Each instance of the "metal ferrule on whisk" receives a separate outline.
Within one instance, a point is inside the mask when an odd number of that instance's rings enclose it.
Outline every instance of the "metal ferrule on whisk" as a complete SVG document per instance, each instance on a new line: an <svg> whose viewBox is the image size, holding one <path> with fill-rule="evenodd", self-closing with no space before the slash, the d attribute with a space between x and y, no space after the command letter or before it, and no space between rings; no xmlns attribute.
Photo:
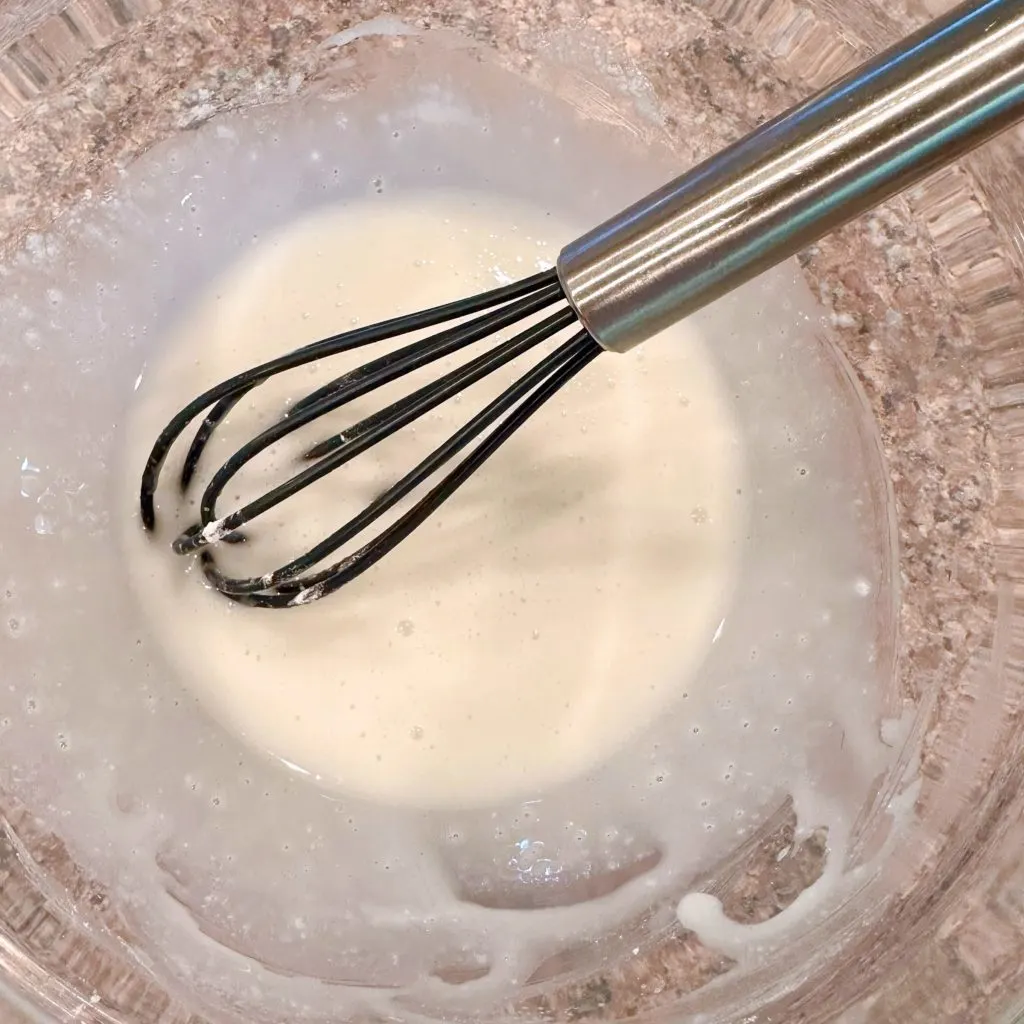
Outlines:
<svg viewBox="0 0 1024 1024"><path fill-rule="evenodd" d="M950 12L814 96L568 245L559 256L558 271L565 293L584 324L606 350L625 351L734 288L1024 118L1024 0L976 0Z"/></svg>

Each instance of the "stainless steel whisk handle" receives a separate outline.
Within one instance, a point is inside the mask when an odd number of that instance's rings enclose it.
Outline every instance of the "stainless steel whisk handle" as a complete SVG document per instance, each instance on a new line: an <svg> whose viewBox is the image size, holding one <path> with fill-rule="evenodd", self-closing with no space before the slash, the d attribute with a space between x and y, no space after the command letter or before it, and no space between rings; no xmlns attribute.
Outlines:
<svg viewBox="0 0 1024 1024"><path fill-rule="evenodd" d="M1024 0L975 0L954 9L806 101L798 105L567 246L558 259L558 273L567 296L594 337L608 350L624 352L950 162L1024 117Z"/></svg>

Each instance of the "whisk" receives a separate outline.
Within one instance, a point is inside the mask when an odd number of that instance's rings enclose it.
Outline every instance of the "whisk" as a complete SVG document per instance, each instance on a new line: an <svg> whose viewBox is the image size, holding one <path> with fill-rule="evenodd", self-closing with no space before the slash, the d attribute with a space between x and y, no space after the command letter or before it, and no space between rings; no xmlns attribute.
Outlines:
<svg viewBox="0 0 1024 1024"><path fill-rule="evenodd" d="M274 608L304 605L329 595L376 564L445 502L531 416L603 351L624 352L1024 118L1024 0L989 0L964 4L564 248L555 268L476 296L328 337L241 373L202 394L177 414L155 441L141 484L141 518L146 531L156 527L155 492L172 444L204 413L185 458L179 486L188 489L210 437L239 400L272 377L307 364L405 335L437 329L347 372L293 404L285 415L238 450L213 474L199 501L199 520L172 543L178 555L198 554L208 583L230 599L249 605ZM263 575L249 578L224 573L213 555L218 544L243 541L249 523L512 361L556 338L558 345L438 447L342 526L299 557ZM480 344L483 352L308 450L305 465L288 480L232 512L218 511L224 489L248 462L292 432L414 371ZM361 540L391 510L440 476L407 510L332 565L323 564L345 546ZM505 341L495 337L518 324L522 328Z"/></svg>

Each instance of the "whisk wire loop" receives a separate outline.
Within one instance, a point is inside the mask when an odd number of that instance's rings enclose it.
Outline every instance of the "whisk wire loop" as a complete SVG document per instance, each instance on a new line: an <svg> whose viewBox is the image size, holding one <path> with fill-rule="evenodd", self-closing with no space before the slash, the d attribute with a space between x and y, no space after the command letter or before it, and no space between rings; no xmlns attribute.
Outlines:
<svg viewBox="0 0 1024 1024"><path fill-rule="evenodd" d="M191 485L203 455L218 426L244 396L274 376L318 360L410 333L461 321L425 338L417 339L341 375L294 403L277 422L241 447L214 472L200 499L198 521L177 537L172 546L181 555L197 554L207 582L235 602L262 607L284 607L306 604L330 594L373 566L443 504L520 426L603 349L584 329L578 329L476 414L444 442L343 525L300 556L260 576L235 577L218 567L213 551L218 543L238 543L249 539L243 527L509 363L578 322L575 311L567 304L461 365L304 451L305 468L243 507L219 517L216 508L226 486L252 460L285 437L367 394L543 312L565 298L554 269L473 297L326 338L258 366L208 390L179 412L159 436L144 469L140 498L143 525L151 531L156 523L155 494L161 471L172 446L194 420L206 411L187 451L179 481L182 493ZM371 527L475 441L479 443L411 507L354 552L326 567L316 568Z"/></svg>

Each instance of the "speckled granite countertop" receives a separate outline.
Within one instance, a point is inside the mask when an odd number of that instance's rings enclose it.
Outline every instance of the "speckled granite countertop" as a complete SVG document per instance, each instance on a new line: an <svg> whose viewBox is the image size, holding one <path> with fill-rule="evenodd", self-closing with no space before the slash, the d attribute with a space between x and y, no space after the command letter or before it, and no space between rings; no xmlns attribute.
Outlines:
<svg viewBox="0 0 1024 1024"><path fill-rule="evenodd" d="M991 588L997 445L989 426L991 396L982 392L971 355L977 335L990 324L1022 316L1018 268L980 263L977 254L1005 252L1006 239L967 174L954 168L923 187L804 253L801 260L866 390L881 426L899 509L904 599L900 635L901 697L917 701L925 684L938 696L925 749L922 814L940 800L953 749L964 740L972 697L961 682L972 650L991 641L994 606ZM352 24L380 14L379 3L318 0L180 0L38 0L0 6L0 245L8 249L90 191L102 189L135 155L174 130L195 126L220 110L293 94L317 78L335 57L321 42ZM539 38L568 23L597 34L645 75L666 112L665 130L685 160L718 147L844 68L928 9L916 1L907 17L866 20L859 38L785 0L756 4L711 0L683 19L669 1L564 0L546 6L523 0L454 0L439 6L398 0L390 13L418 25L445 24L500 48L513 64L527 64ZM895 983L864 1012L863 1021L987 1020L990 993L1017 985L1024 970L1024 911L995 911L983 896L968 903L946 900L939 939L919 933L912 893L894 906L890 926L907 946ZM530 1007L548 1019L623 1018L663 1005L726 970L727 964L682 930L656 950ZM792 840L792 821L782 821L772 838L740 866L721 894L731 917L760 921L787 905L821 869L821 837L809 839L796 855L777 863L775 854ZM967 886L983 870L983 850L938 849L931 869L954 885ZM109 1010L133 1013L135 996L111 974L82 962L83 983ZM20 881L17 861L4 845L0 850L6 904L24 898L44 920L50 909ZM890 971L864 948L863 990ZM1020 841L1002 820L992 825L1007 848ZM772 1020L799 1020L807 1007L794 1003ZM980 797L974 814L982 825L997 813ZM1019 770L1009 763L993 768L1007 787ZM698 124L689 112L711 105L716 117ZM184 1020L167 1007L152 1020ZM20 936L32 949L32 932Z"/></svg>

